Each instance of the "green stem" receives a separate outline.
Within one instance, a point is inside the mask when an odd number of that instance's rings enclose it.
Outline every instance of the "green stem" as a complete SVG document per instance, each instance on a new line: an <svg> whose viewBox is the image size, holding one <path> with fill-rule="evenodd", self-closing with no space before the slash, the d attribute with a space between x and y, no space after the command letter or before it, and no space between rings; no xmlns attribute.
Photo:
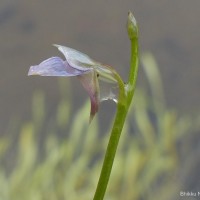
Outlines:
<svg viewBox="0 0 200 200"><path fill-rule="evenodd" d="M126 116L126 107L118 104L118 106L114 123L113 127L109 141L106 152L101 173L97 187L94 198L94 200L103 200L107 186L110 176L117 148L121 133L124 123Z"/></svg>
<svg viewBox="0 0 200 200"><path fill-rule="evenodd" d="M129 37L131 41L131 62L130 66L129 79L127 85L125 86L118 75L116 75L117 81L118 79L119 89L119 94L116 114L115 119L111 133L105 156L100 176L96 191L93 200L103 200L106 190L110 176L114 160L118 145L121 134L124 124L132 98L134 94L135 86L137 77L138 65L138 38L137 25L133 19L134 19L131 13L129 13L128 23L128 29Z"/></svg>
<svg viewBox="0 0 200 200"><path fill-rule="evenodd" d="M133 97L135 89L136 83L138 72L139 53L138 50L138 38L135 38L131 40L131 54L130 67L129 80L127 86L127 99L128 107L129 107Z"/></svg>

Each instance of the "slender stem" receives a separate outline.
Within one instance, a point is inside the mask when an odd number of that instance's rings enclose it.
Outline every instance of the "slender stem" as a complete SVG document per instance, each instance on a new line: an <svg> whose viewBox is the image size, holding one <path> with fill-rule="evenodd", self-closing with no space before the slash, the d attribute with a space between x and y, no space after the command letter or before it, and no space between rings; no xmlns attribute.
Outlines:
<svg viewBox="0 0 200 200"><path fill-rule="evenodd" d="M111 133L105 156L100 176L96 191L93 200L103 200L106 190L110 176L114 160L118 145L121 134L124 124L132 98L134 93L137 76L138 66L138 38L137 25L135 20L133 17L132 13L129 12L128 25L128 31L129 37L131 41L131 62L130 66L129 79L127 85L125 86L118 75L116 75L116 79L118 80L119 88L119 94L116 114L115 119Z"/></svg>
<svg viewBox="0 0 200 200"><path fill-rule="evenodd" d="M138 63L139 59L138 44L138 38L135 38L131 40L131 54L130 67L129 80L127 86L127 99L128 97L127 102L129 107L132 100L132 96L133 97L136 84L137 77L138 73Z"/></svg>
<svg viewBox="0 0 200 200"><path fill-rule="evenodd" d="M94 198L94 200L103 200L107 186L110 176L117 148L121 133L124 123L126 116L126 107L118 104L117 112L116 115L113 127L109 141L106 152L101 173L97 187Z"/></svg>

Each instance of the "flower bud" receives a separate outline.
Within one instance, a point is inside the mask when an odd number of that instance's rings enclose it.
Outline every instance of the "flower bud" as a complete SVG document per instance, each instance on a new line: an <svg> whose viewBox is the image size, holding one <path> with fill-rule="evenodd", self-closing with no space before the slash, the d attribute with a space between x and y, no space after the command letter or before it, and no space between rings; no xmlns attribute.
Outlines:
<svg viewBox="0 0 200 200"><path fill-rule="evenodd" d="M136 20L132 13L129 11L128 14L127 29L130 40L132 40L138 38L138 28Z"/></svg>

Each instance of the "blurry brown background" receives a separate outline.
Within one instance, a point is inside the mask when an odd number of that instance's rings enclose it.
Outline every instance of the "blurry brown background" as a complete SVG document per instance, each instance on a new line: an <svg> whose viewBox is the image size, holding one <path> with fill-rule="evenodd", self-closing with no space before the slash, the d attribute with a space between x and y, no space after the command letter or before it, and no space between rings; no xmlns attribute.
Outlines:
<svg viewBox="0 0 200 200"><path fill-rule="evenodd" d="M148 51L152 52L158 62L164 82L166 97L168 105L172 107L176 107L181 112L189 112L198 111L200 98L199 92L200 78L199 57L200 35L200 0L136 0L103 0L99 1L89 0L82 1L72 0L45 0L41 1L33 0L0 0L0 71L0 130L2 133L6 129L9 119L13 116L19 116L20 118L29 119L31 111L31 104L32 92L37 89L42 89L48 97L48 103L51 108L56 102L58 93L57 80L54 78L32 77L27 77L27 73L30 65L37 64L43 60L52 56L63 56L51 44L55 43L65 45L81 51L89 55L93 58L104 63L109 64L116 68L126 81L129 64L129 42L126 31L126 24L127 14L129 10L133 11L139 25L140 31L140 52ZM72 80L74 90L73 95L77 103L82 103L80 96L87 97L81 90L78 94L76 91L81 89L76 81ZM139 82L143 81L144 74L140 68L139 75Z"/></svg>

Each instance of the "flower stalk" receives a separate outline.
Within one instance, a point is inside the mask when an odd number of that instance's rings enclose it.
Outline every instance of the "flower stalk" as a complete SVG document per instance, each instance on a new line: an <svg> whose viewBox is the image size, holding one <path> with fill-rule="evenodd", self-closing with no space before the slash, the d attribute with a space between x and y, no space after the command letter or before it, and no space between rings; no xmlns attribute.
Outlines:
<svg viewBox="0 0 200 200"><path fill-rule="evenodd" d="M113 164L117 149L119 141L124 124L129 108L130 105L134 94L137 77L138 67L138 62L139 58L138 51L138 28L137 23L132 13L130 11L128 14L127 29L128 35L131 42L131 54L130 67L128 83L125 85L121 83L117 82L119 83L119 96L118 100L117 109L114 122L106 152L102 168L100 176L96 190L93 200L103 200L105 195L106 190L109 180ZM125 91L125 95L123 95L124 90Z"/></svg>

